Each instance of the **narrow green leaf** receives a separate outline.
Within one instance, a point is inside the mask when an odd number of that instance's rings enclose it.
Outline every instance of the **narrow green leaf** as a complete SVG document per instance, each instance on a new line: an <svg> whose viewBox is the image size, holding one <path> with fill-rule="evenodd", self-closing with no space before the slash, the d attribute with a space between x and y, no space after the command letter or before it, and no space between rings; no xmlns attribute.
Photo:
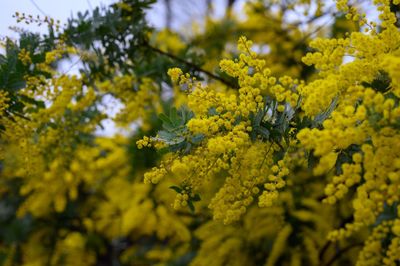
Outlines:
<svg viewBox="0 0 400 266"><path fill-rule="evenodd" d="M174 130L175 127L174 126L171 122L171 121L168 116L164 115L166 114L161 113L160 115L159 113L159 118L162 122L162 125L164 129L170 131Z"/></svg>
<svg viewBox="0 0 400 266"><path fill-rule="evenodd" d="M177 112L176 108L171 108L169 117L172 124L176 127L180 125L180 118Z"/></svg>
<svg viewBox="0 0 400 266"><path fill-rule="evenodd" d="M190 199L188 202L188 206L191 212L194 213L195 212L195 208L193 203Z"/></svg>
<svg viewBox="0 0 400 266"><path fill-rule="evenodd" d="M173 186L168 187L178 193L180 193L184 190L183 189L177 186L173 185Z"/></svg>
<svg viewBox="0 0 400 266"><path fill-rule="evenodd" d="M258 126L260 125L262 120L264 116L264 111L260 109L260 111L259 109L254 118L253 126L254 124L254 126Z"/></svg>
<svg viewBox="0 0 400 266"><path fill-rule="evenodd" d="M196 202L201 200L201 198L199 194L195 194L192 198L192 200Z"/></svg>
<svg viewBox="0 0 400 266"><path fill-rule="evenodd" d="M327 110L326 110L320 114L318 114L315 118L313 122L314 126L320 125L324 121L328 118L336 107L338 101L338 97L335 97L331 102L331 103Z"/></svg>
<svg viewBox="0 0 400 266"><path fill-rule="evenodd" d="M261 134L262 137L268 139L270 135L270 134L269 130L264 127L260 126L256 127L255 130L260 134Z"/></svg>
<svg viewBox="0 0 400 266"><path fill-rule="evenodd" d="M194 135L191 139L191 142L194 144L198 144L204 139L204 135L200 134L196 134L198 135Z"/></svg>

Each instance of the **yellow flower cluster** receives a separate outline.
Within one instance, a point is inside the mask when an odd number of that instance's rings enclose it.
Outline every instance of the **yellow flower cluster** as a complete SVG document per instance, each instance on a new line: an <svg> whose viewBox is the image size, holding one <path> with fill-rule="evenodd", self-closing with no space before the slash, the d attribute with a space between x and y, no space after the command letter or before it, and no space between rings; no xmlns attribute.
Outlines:
<svg viewBox="0 0 400 266"><path fill-rule="evenodd" d="M203 193L206 184L219 182L210 198L208 207L212 209L214 219L221 220L228 225L245 218L256 198L259 206L273 208L287 194L277 191L291 188L298 180L291 179L293 171L299 173L298 167L305 167L304 158L300 158L302 152L315 161L309 175L322 179L315 189L326 193L321 202L339 206L343 199L351 199L351 222L327 235L330 240L342 239L371 226L376 228L370 234L372 245L367 241L359 259L359 265L377 265L381 262L391 265L397 259L394 251L398 246L397 236L389 246L379 246L379 256L367 255L370 248L376 248L387 236L377 236L379 230L394 223L393 219L398 219L398 214L393 214L388 221L380 222L386 209L396 207L399 201L399 127L398 44L400 40L400 33L394 25L396 21L388 1L375 1L381 20L381 30L353 7L347 7L347 1L337 1L338 9L348 13L347 18L372 29L366 32L353 32L340 39L315 38L309 45L316 50L301 59L308 65L314 65L319 72L313 80L305 82L286 76L277 79L271 75L272 70L266 67L267 61L259 57L252 49L253 43L244 37L239 38L237 49L240 53L236 60L224 59L220 61L220 69L237 80L239 87L238 92L227 88L222 90L189 81L179 68L170 69L169 73L174 83L181 85L190 84L187 105L195 115L185 125L192 135L200 134L204 139L186 152L176 152L163 161L163 169L172 173L181 185L191 191ZM268 135L254 135L260 124L254 124L256 114L262 112L261 123L275 123L276 111L290 119L288 113L292 112L299 119L289 123L288 135L277 140ZM277 237L266 265L274 265L283 253ZM307 239L304 244L312 255L313 264L317 265L320 258L312 240ZM315 219L308 211L301 210L290 213L297 219L307 221ZM175 207L185 206L190 197L180 193L175 201ZM288 224L282 231L282 243L288 238L293 228ZM301 261L299 250L293 250L292 257L293 264ZM238 248L242 243L233 241L229 249ZM265 107L273 100L276 104L272 110ZM366 257L375 256L369 264ZM346 56L354 59L346 62ZM270 129L269 134L275 133Z"/></svg>
<svg viewBox="0 0 400 266"><path fill-rule="evenodd" d="M224 173L225 181L208 205L213 211L215 220L223 220L226 224L239 220L253 202L255 198L259 197L259 206L271 206L273 201L278 197L278 190L285 186L284 178L289 174L289 170L285 165L284 159L274 164L273 159L274 153L279 151L284 143L264 142L259 135L260 140L252 141L251 136L253 129L250 115L265 111L265 97L272 97L280 104L276 108L278 112L282 112L286 109L285 105L295 107L298 100L298 95L295 90L298 81L286 76L277 79L270 75L270 70L264 67L265 61L257 58L256 53L251 51L252 42L241 36L238 43L238 49L242 52L238 61L224 60L220 63L221 69L233 77L238 77L240 88L237 93L230 90L217 92L210 88L202 86L200 82L194 83L178 68L170 69L168 73L174 82L182 85L187 83L191 84L188 97L188 107L194 112L194 116L187 124L187 128L192 135L199 134L207 138L188 155L170 157L161 164L165 165L145 173L145 182L157 183L170 170L173 175L178 178L183 186L187 186L192 193L204 190L204 185ZM179 207L186 204L185 194L178 194L174 206ZM148 145L149 137L136 143L141 148Z"/></svg>
<svg viewBox="0 0 400 266"><path fill-rule="evenodd" d="M155 87L152 81L144 79L135 97L134 82L129 82L129 76L115 80L117 86L105 88L103 83L98 82L98 86L88 86L84 76L64 75L57 73L44 63L40 66L52 74L52 79L41 76L26 76L27 86L18 92L22 95L45 103L38 109L33 101L24 102L24 110L34 109L34 112L26 112L26 117L18 116L8 119L1 114L0 123L6 129L0 133L1 149L1 175L4 188L0 192L2 197L7 197L11 192L9 184L19 184L14 194L22 199L16 210L16 219L36 219L44 222L45 226L38 225L34 232L27 234L25 242L17 248L23 253L20 259L21 265L96 265L96 254L90 247L93 234L108 238L110 242L114 239L123 236L135 239L155 237L161 241L187 242L191 237L183 221L166 207L170 205L170 200L152 200L152 194L173 197L173 193L166 186L153 191L139 179L132 175L128 149L129 139L120 136L108 137L98 137L93 134L105 116L96 109L104 94L111 93L122 99L126 96L125 102L132 113L139 111L144 112L128 119L145 118L144 114L150 113L146 106L160 106L158 93L149 94ZM55 217L71 212L76 212L73 217L65 216L65 222L69 225L61 228L53 223ZM9 108L9 95L2 90L0 94L0 108L2 113ZM66 52L65 47L47 54L48 63ZM129 261L131 256L130 252L136 252L141 246L135 246L120 256ZM11 248L7 261L13 261ZM128 101L135 100L136 107ZM168 259L161 257L155 260Z"/></svg>
<svg viewBox="0 0 400 266"><path fill-rule="evenodd" d="M121 76L117 76L112 80L107 80L96 84L100 91L104 93L110 94L124 105L120 110L119 109L113 118L118 125L126 127L141 120L144 129L149 128L149 117L152 112L161 112L160 97L160 93L159 89L151 79L145 78L139 81L132 75L125 75ZM116 110L110 110L113 114ZM140 85L137 87L137 81Z"/></svg>
<svg viewBox="0 0 400 266"><path fill-rule="evenodd" d="M354 222L345 225L345 227L333 232L329 235L329 239L338 239L349 236L363 227L373 225L383 213L385 208L396 205L399 199L398 157L399 145L398 123L399 111L397 106L398 94L396 84L397 74L393 73L396 66L396 57L400 35L398 29L394 27L393 13L389 10L389 1L375 1L378 6L383 29L381 32L373 32L367 35L358 32L350 34L348 38L336 40L316 40L311 45L319 51L305 56L304 61L313 64L319 69L321 78L303 87L300 93L305 99L301 106L309 116L315 116L327 109L329 115L319 128L305 128L298 133L297 137L305 148L313 151L314 155L319 157L318 165L314 169L314 174L319 175L327 174L332 179L325 189L326 197L323 201L333 204L344 197L349 191L353 191ZM382 262L388 263L397 259L383 259L381 242L385 236L378 232L393 221L387 221L376 227L361 254L358 265L377 265ZM345 52L354 57L354 61L344 64L339 59L344 57ZM330 105L335 107L333 112L329 111ZM344 6L341 0L338 6ZM389 229L384 229L386 235Z"/></svg>
<svg viewBox="0 0 400 266"><path fill-rule="evenodd" d="M399 254L400 242L400 237L396 231L396 227L399 222L398 218L397 220L393 221L384 221L379 225L375 227L371 234L366 241L365 245L359 254L359 258L356 265L396 265L400 258ZM385 252L384 241L388 241L388 246ZM389 237L392 233L396 234L392 237Z"/></svg>
<svg viewBox="0 0 400 266"><path fill-rule="evenodd" d="M156 184L166 176L168 172L167 171L166 169L161 166L157 168L157 167L152 168L152 170L144 174L144 182L147 184L152 184L150 183Z"/></svg>
<svg viewBox="0 0 400 266"><path fill-rule="evenodd" d="M381 23L373 23L358 9L341 0L337 1L337 8L366 31L344 34L337 38L316 38L309 44L313 50L301 59L305 40L299 26L283 27L286 16L270 11L283 3L275 1L251 1L245 5L249 16L241 22L235 17L226 18L230 24L240 23L240 30L268 33L253 33L254 42L240 36L236 48L225 42L226 51L238 54L237 59L222 59L218 65L225 74L215 81L199 81L177 67L167 71L172 81L159 84L150 77L138 77L116 69L112 79L60 74L50 67L66 53L77 53L60 42L55 50L47 53L43 64L35 66L51 75L25 76L26 87L17 92L22 99L25 117L6 118L11 103L10 94L0 91L0 125L6 129L0 132L0 197L19 197L13 215L17 221L34 221L35 228L27 234L23 243L0 244L0 251L7 251L9 264L19 252L21 265L97 265L106 256L125 265L139 263L155 265L310 265L398 265L400 260L400 66L400 37L393 5L399 1L374 0ZM126 128L134 125L131 136L99 137L95 132L107 116L99 110L110 97L123 105L111 119ZM186 48L180 36L167 29L155 33L150 41L164 53L177 53ZM325 1L287 1L285 8L291 12L299 6L319 17ZM22 49L18 56L24 65L32 64L30 53ZM123 13L136 11L124 1L114 5ZM205 69L211 74L218 56L206 60ZM212 43L200 45L211 54L219 52ZM162 114L157 122L155 115L174 105L169 116ZM219 24L210 18L205 27L213 27ZM310 66L318 70L309 75ZM227 76L231 82L223 82Z"/></svg>
<svg viewBox="0 0 400 266"><path fill-rule="evenodd" d="M4 91L0 91L0 114L4 114L3 113L9 106L8 102L9 102L8 92Z"/></svg>
<svg viewBox="0 0 400 266"><path fill-rule="evenodd" d="M271 168L272 174L271 173L268 177L268 181L270 182L264 184L265 191L260 195L259 200L259 206L262 207L271 207L273 204L278 198L278 192L277 190L282 188L284 187L286 182L285 182L283 178L289 174L289 170L285 165L284 161L280 160L277 165L273 165Z"/></svg>
<svg viewBox="0 0 400 266"><path fill-rule="evenodd" d="M22 61L21 62L25 65L30 65L32 62L31 56L29 51L25 51L27 50L24 48L23 48L18 55L18 59Z"/></svg>
<svg viewBox="0 0 400 266"><path fill-rule="evenodd" d="M184 48L185 48L185 44L182 40L178 34L173 32L168 29L165 29L158 32L152 36L154 40L153 40L155 45L160 49L163 51L170 52L174 52L172 53L176 54L179 52Z"/></svg>
<svg viewBox="0 0 400 266"><path fill-rule="evenodd" d="M47 70L49 65L50 65L53 63L57 60L61 59L64 54L76 54L77 52L77 50L73 47L67 47L64 43L60 42L57 48L51 51L46 53L45 58L45 63L40 66Z"/></svg>
<svg viewBox="0 0 400 266"><path fill-rule="evenodd" d="M136 142L136 144L138 148L138 149L142 149L144 147L151 147L151 139L149 137L145 136L144 137Z"/></svg>

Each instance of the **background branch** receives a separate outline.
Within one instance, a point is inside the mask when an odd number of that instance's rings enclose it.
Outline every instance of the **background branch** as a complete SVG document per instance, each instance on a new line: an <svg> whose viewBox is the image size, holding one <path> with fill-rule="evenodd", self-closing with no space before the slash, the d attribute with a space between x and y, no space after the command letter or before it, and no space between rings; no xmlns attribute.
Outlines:
<svg viewBox="0 0 400 266"><path fill-rule="evenodd" d="M159 48L153 46L146 42L146 43L143 44L148 48L154 52L159 54L170 58L171 59L181 63L196 71L200 72L215 80L219 81L232 88L238 88L238 86L227 80L209 71L204 69L197 65L191 62L185 60L175 55L159 49Z"/></svg>

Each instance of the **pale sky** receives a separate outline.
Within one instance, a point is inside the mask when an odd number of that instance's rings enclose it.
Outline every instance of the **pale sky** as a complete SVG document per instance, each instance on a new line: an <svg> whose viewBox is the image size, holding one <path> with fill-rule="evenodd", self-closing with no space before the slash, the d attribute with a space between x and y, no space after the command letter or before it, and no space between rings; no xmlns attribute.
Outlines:
<svg viewBox="0 0 400 266"><path fill-rule="evenodd" d="M67 21L72 15L76 16L77 12L89 10L100 5L107 6L117 0L0 0L0 37L8 36L14 38L19 36L9 29L10 26L16 26L36 32L46 33L48 29L44 26L39 27L32 25L26 25L23 23L16 23L16 19L12 17L15 12L23 13L34 16L39 15L42 17L46 15L56 20L60 20L62 23ZM174 16L172 27L176 29L180 29L188 25L195 20L200 20L205 15L206 9L204 0L176 0L172 2L173 17ZM147 17L150 23L157 27L163 27L165 24L165 9L163 6L163 1L158 1L148 13L147 11ZM223 16L226 6L227 0L213 0L214 16L218 17ZM107 135L111 135L117 131L115 125L109 120L104 122L105 129L98 133ZM237 13L242 13L243 4L244 0L238 0L235 6ZM118 103L113 103L107 101L108 105L113 105L118 109Z"/></svg>
<svg viewBox="0 0 400 266"><path fill-rule="evenodd" d="M113 0L0 0L0 36L15 36L12 31L9 30L9 26L19 26L23 28L38 31L46 32L45 27L42 30L37 27L24 25L21 23L17 24L15 19L11 16L16 12L30 14L34 16L39 15L43 16L42 12L55 19L58 19L65 23L72 13L76 14L79 11L90 9L90 5L94 7L100 4L104 4L105 5L114 2ZM36 3L37 7L33 4Z"/></svg>
<svg viewBox="0 0 400 266"><path fill-rule="evenodd" d="M100 5L106 6L118 0L0 0L0 38L7 36L17 39L17 34L8 28L11 26L17 26L32 31L46 33L47 29L45 26L39 27L22 23L17 24L15 19L11 16L17 12L35 16L38 15L42 16L46 15L62 22L66 22L72 15L76 16L77 12L89 10ZM176 0L172 2L173 17L174 16L172 28L179 30L188 25L195 20L200 20L205 15L206 9L204 0ZM150 23L159 28L165 26L165 9L161 0L156 3L151 10L147 12L147 17ZM218 17L223 16L227 0L214 0L214 16ZM109 121L104 124L105 129L102 133L108 135L115 133L116 127ZM235 6L237 13L242 13L243 4L244 0L238 0ZM119 105L114 103L116 107Z"/></svg>
<svg viewBox="0 0 400 266"><path fill-rule="evenodd" d="M46 33L48 29L44 26L39 27L32 25L26 25L23 23L16 23L16 19L12 17L15 12L24 13L35 17L39 14L42 18L45 15L65 23L73 14L75 17L78 11L86 11L101 5L107 6L117 0L0 0L0 38L7 36L15 39L19 36L8 28L11 26L16 26L36 32ZM201 0L174 0L172 8L174 13L173 28L177 29L195 19L199 19L205 15L205 1ZM150 23L157 27L163 27L165 24L165 10L162 5L163 1L158 1L148 13L147 11L147 17ZM110 119L108 119L102 123L105 129L96 131L100 135L112 135L117 132L121 133ZM214 0L215 16L221 16L226 4L226 0ZM115 107L113 113L121 107L119 103L106 100L108 106ZM70 69L70 72L78 72L78 69ZM239 0L238 2L243 2L243 0ZM236 6L240 9L240 5ZM106 113L110 113L109 109Z"/></svg>
<svg viewBox="0 0 400 266"><path fill-rule="evenodd" d="M58 19L62 22L66 22L74 13L75 17L78 11L84 11L95 7L101 5L107 6L117 0L0 0L0 36L17 37L9 28L11 26L17 26L34 31L47 32L46 28L42 26L41 28L31 25L27 26L22 23L17 24L15 19L11 16L17 12L35 16L45 14L57 20ZM172 9L174 13L173 27L176 29L189 22L204 16L205 10L205 0L176 0L172 2ZM147 13L148 20L155 26L162 27L165 21L164 17L165 11L162 5L163 1L159 1L153 7L151 11ZM214 16L222 16L227 0L214 0ZM243 0L239 0L235 7L238 12L242 8Z"/></svg>

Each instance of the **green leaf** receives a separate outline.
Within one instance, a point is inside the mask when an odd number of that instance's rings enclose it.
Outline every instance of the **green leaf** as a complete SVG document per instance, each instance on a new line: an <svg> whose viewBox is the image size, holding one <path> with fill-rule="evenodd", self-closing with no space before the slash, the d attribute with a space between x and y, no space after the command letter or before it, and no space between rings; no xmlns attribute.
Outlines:
<svg viewBox="0 0 400 266"><path fill-rule="evenodd" d="M308 155L307 161L308 169L311 170L318 164L319 159L314 155L313 151L311 151Z"/></svg>
<svg viewBox="0 0 400 266"><path fill-rule="evenodd" d="M5 263L9 255L6 251L0 251L0 265L5 265ZM12 254L11 252L10 255ZM10 261L12 261L11 259Z"/></svg>
<svg viewBox="0 0 400 266"><path fill-rule="evenodd" d="M208 115L211 116L218 115L218 112L217 112L215 107L211 107L208 111Z"/></svg>
<svg viewBox="0 0 400 266"><path fill-rule="evenodd" d="M176 108L171 108L169 116L169 118L174 127L176 127L180 126L181 122L181 120L179 116Z"/></svg>
<svg viewBox="0 0 400 266"><path fill-rule="evenodd" d="M369 87L372 88L377 91L383 93L389 90L390 89L391 79L388 73L384 71L379 71L377 75L374 80L370 83L364 82L360 83L365 87Z"/></svg>
<svg viewBox="0 0 400 266"><path fill-rule="evenodd" d="M169 188L174 190L175 192L180 193L184 190L183 189L177 186L173 185L174 186L170 186Z"/></svg>
<svg viewBox="0 0 400 266"><path fill-rule="evenodd" d="M179 136L181 135L175 133L162 130L158 132L158 135L161 140L167 144L171 145L178 144L185 141L185 139L183 136Z"/></svg>
<svg viewBox="0 0 400 266"><path fill-rule="evenodd" d="M190 199L196 202L201 200L201 198L199 194L196 194Z"/></svg>
<svg viewBox="0 0 400 266"><path fill-rule="evenodd" d="M180 124L181 126L184 125L187 120L189 120L187 111L186 112L185 108L181 108L180 110L181 122Z"/></svg>
<svg viewBox="0 0 400 266"><path fill-rule="evenodd" d="M195 207L192 201L190 199L188 202L188 206L191 212L194 213L195 211Z"/></svg>
<svg viewBox="0 0 400 266"><path fill-rule="evenodd" d="M320 114L318 114L315 118L313 122L314 127L322 124L331 114L336 107L337 105L338 99L337 95L331 102L331 103L327 110L326 110Z"/></svg>
<svg viewBox="0 0 400 266"><path fill-rule="evenodd" d="M169 117L162 113L160 115L159 113L159 118L162 122L162 125L164 129L170 131L174 130L175 127L174 126L169 118Z"/></svg>
<svg viewBox="0 0 400 266"><path fill-rule="evenodd" d="M256 132L260 134L263 138L269 139L270 135L270 134L269 130L264 127L260 126L256 127L255 128Z"/></svg>
<svg viewBox="0 0 400 266"><path fill-rule="evenodd" d="M164 130L160 130L158 133L158 135L161 139L165 141L169 141L173 140L176 136L173 132L166 131Z"/></svg>
<svg viewBox="0 0 400 266"><path fill-rule="evenodd" d="M388 220L392 220L396 218L398 214L397 211L398 202L391 205L390 206L385 203L383 211L378 217L375 224L374 225L376 226L380 224L384 221Z"/></svg>
<svg viewBox="0 0 400 266"><path fill-rule="evenodd" d="M24 88L26 86L26 82L22 80L17 80L19 81L14 81L9 83L8 85L8 89L14 90L18 90Z"/></svg>
<svg viewBox="0 0 400 266"><path fill-rule="evenodd" d="M0 54L0 65L5 64L7 61L6 57L4 55Z"/></svg>
<svg viewBox="0 0 400 266"><path fill-rule="evenodd" d="M198 144L204 139L204 135L202 134L199 134L192 136L191 141L193 144Z"/></svg>
<svg viewBox="0 0 400 266"><path fill-rule="evenodd" d="M254 117L253 125L255 126L259 126L261 123L264 116L265 115L263 110L259 109L261 110L258 110L258 111Z"/></svg>

